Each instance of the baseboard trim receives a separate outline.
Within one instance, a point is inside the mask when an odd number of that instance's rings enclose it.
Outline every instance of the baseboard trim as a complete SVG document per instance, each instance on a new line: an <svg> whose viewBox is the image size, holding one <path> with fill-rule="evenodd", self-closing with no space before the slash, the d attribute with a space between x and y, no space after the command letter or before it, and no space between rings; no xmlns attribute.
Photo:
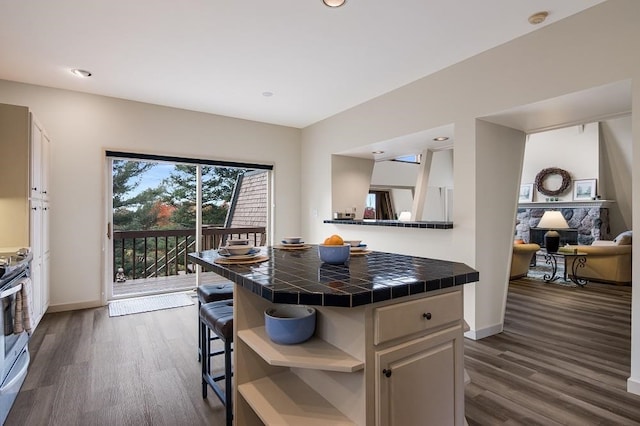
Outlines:
<svg viewBox="0 0 640 426"><path fill-rule="evenodd" d="M635 395L640 395L640 379L635 379L637 378L629 377L627 381L627 391L630 393L637 394Z"/></svg>
<svg viewBox="0 0 640 426"><path fill-rule="evenodd" d="M501 333L503 330L503 324L499 323L492 326L486 327L482 329L475 330L471 330L464 333L464 337L474 340L478 340L497 334Z"/></svg>
<svg viewBox="0 0 640 426"><path fill-rule="evenodd" d="M72 303L67 304L51 305L47 309L46 313L52 313L69 311L94 308L105 306L99 299L95 301L91 301Z"/></svg>

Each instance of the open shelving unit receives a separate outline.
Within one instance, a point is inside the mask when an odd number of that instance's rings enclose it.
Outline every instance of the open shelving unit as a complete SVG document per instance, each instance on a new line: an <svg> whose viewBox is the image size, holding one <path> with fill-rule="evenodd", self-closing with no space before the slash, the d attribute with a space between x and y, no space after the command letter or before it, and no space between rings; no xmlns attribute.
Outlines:
<svg viewBox="0 0 640 426"><path fill-rule="evenodd" d="M300 344L290 345L277 344L271 341L264 326L264 310L271 306L271 302L237 286L234 297L235 311L234 323L237 335L235 355L236 366L237 400L235 417L237 424L258 425L352 425L365 423L366 398L364 394L365 378L365 361L353 347L363 347L363 342L353 337L362 335L362 309L341 310L336 314L337 308L316 307L318 311L316 333L312 338ZM359 312L358 320L348 319L355 312ZM352 327L348 322L359 324L358 332ZM331 328L330 337L322 334L327 328ZM335 335L341 335L343 340L334 341ZM327 324L329 317L336 323ZM335 315L341 316L336 321Z"/></svg>
<svg viewBox="0 0 640 426"><path fill-rule="evenodd" d="M265 424L282 425L316 425L320 426L331 425L356 425L354 423L294 374L288 370L274 375L265 377L245 384L239 385L238 390L257 415Z"/></svg>
<svg viewBox="0 0 640 426"><path fill-rule="evenodd" d="M247 344L250 348L264 359L269 365L287 367L292 367L341 372L355 372L364 368L364 363L318 337L313 337L304 343L296 345L279 345L271 342L264 327L256 327L251 329L239 331L237 336Z"/></svg>

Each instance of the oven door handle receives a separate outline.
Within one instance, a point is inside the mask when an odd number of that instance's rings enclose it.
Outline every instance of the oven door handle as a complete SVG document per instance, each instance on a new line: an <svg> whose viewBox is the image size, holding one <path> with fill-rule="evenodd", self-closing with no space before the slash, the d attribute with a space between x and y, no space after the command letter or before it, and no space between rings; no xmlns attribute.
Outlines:
<svg viewBox="0 0 640 426"><path fill-rule="evenodd" d="M0 292L0 299L5 298L14 294L15 294L21 290L22 290L22 283L20 283L15 286L9 289L2 292Z"/></svg>

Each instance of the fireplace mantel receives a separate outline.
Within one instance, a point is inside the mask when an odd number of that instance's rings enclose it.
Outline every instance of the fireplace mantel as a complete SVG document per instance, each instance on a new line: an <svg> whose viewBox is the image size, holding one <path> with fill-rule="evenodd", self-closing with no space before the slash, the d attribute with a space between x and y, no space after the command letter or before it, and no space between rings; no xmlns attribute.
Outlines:
<svg viewBox="0 0 640 426"><path fill-rule="evenodd" d="M544 209L555 208L609 208L616 201L610 200L590 200L586 201L564 201L542 202L522 202L518 204L518 208L546 208Z"/></svg>

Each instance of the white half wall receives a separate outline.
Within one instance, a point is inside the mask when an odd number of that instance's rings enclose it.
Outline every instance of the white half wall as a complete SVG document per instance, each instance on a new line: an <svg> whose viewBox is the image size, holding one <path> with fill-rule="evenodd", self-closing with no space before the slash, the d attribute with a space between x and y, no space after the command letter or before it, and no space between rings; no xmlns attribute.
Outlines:
<svg viewBox="0 0 640 426"><path fill-rule="evenodd" d="M495 329L498 324L503 325L510 270L510 260L513 248L513 231L515 224L518 199L519 179L523 161L526 137L523 132L483 121L477 119L476 124L476 185L487 190L476 192L476 267L480 272L480 282L469 285L474 291L475 296L472 300L465 291L465 318L476 334L483 335L482 328Z"/></svg>

